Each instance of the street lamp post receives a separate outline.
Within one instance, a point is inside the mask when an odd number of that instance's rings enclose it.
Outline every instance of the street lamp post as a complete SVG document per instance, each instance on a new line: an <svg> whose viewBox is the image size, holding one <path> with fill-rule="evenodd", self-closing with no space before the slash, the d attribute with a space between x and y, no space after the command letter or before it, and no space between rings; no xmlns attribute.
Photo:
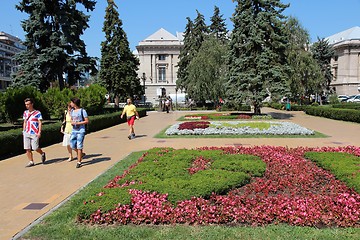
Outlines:
<svg viewBox="0 0 360 240"><path fill-rule="evenodd" d="M143 87L144 93L143 98L144 108L145 106L145 102L146 102L145 98L146 98L145 90L146 88L145 87L146 75L144 71L142 74L142 78L141 76L143 83Z"/></svg>

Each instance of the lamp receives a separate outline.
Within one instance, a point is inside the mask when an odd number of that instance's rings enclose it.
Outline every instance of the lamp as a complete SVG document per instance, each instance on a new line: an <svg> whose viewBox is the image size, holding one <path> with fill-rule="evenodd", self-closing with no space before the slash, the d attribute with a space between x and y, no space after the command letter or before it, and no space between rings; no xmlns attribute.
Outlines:
<svg viewBox="0 0 360 240"><path fill-rule="evenodd" d="M144 93L143 98L144 108L145 106L145 100L146 96L145 91L145 87L146 75L144 71L142 74L141 80L142 79L143 83L143 87Z"/></svg>

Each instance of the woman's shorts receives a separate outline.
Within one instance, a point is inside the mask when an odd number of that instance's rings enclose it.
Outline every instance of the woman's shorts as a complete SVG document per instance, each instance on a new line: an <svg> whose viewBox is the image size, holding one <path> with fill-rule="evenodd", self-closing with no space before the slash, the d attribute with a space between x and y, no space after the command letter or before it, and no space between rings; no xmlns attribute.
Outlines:
<svg viewBox="0 0 360 240"><path fill-rule="evenodd" d="M85 132L72 132L71 134L70 141L70 145L72 149L83 149L83 143L85 135Z"/></svg>
<svg viewBox="0 0 360 240"><path fill-rule="evenodd" d="M64 133L63 139L62 146L69 146L70 144L71 134L69 133Z"/></svg>

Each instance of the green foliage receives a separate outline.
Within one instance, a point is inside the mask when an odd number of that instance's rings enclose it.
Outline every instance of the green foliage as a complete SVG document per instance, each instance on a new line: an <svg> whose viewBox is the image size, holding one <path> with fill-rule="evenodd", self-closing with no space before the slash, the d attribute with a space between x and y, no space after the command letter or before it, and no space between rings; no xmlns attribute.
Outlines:
<svg viewBox="0 0 360 240"><path fill-rule="evenodd" d="M139 61L133 54L130 49L126 34L122 27L122 22L117 11L117 6L112 0L108 0L108 5L106 9L103 31L105 34L105 40L101 44L101 60L100 64L101 66L99 76L101 85L103 85L107 90L107 92L115 97L117 102L119 97L125 98L143 94L143 90L136 72L138 69Z"/></svg>
<svg viewBox="0 0 360 240"><path fill-rule="evenodd" d="M227 63L229 67L229 73L227 79L227 95L230 100L234 100L238 103L249 100L254 107L254 112L259 114L262 102L269 94L276 95L286 92L288 85L286 78L286 74L287 64L285 51L287 46L288 37L284 28L284 17L281 13L289 6L283 4L278 0L251 1L243 0L238 0L236 8L232 20L234 23L234 29L231 35L230 44L230 51Z"/></svg>
<svg viewBox="0 0 360 240"><path fill-rule="evenodd" d="M187 88L187 92L189 96L193 96L192 98L196 101L201 101L210 100L216 103L221 97L224 98L225 94L225 88L224 90L225 80L225 76L227 69L224 57L227 52L227 46L220 41L213 37L209 37L209 38L205 40L196 55L189 64L187 69L188 73Z"/></svg>
<svg viewBox="0 0 360 240"><path fill-rule="evenodd" d="M305 157L310 159L315 162L321 167L332 172L338 179L344 181L348 186L352 188L360 194L360 157L348 153L336 152L306 152Z"/></svg>
<svg viewBox="0 0 360 240"><path fill-rule="evenodd" d="M218 7L216 5L214 8L214 13L212 17L210 18L211 22L210 27L209 25L210 33L210 34L214 36L215 38L219 40L223 43L227 42L228 36L227 38L228 31L226 28L226 26L225 19L223 19L223 15L220 15L220 11Z"/></svg>
<svg viewBox="0 0 360 240"><path fill-rule="evenodd" d="M360 111L353 109L343 109L326 107L316 106L309 106L304 109L305 113L311 115L323 117L332 119L339 120L354 122L360 123Z"/></svg>
<svg viewBox="0 0 360 240"><path fill-rule="evenodd" d="M330 84L332 80L333 77L331 71L331 66L330 62L332 57L334 56L335 52L331 45L329 44L328 40L318 38L318 41L313 44L311 48L311 52L313 53L314 60L315 59L320 67L322 75L322 79L321 84L322 90L325 90L330 91Z"/></svg>
<svg viewBox="0 0 360 240"><path fill-rule="evenodd" d="M3 96L3 100L5 115L7 121L13 123L17 121L18 119L22 117L24 110L26 110L24 102L26 98L34 98L34 108L41 111L43 119L50 119L48 108L46 103L41 93L36 88L29 86L20 88L10 88L5 92Z"/></svg>
<svg viewBox="0 0 360 240"><path fill-rule="evenodd" d="M50 114L54 118L62 120L64 117L64 112L67 108L67 104L69 103L71 98L74 97L74 91L70 90L71 89L66 88L62 90L56 87L57 88L50 88L43 94L45 103L47 104Z"/></svg>
<svg viewBox="0 0 360 240"><path fill-rule="evenodd" d="M86 207L82 207L79 214L83 216L89 215L99 208L103 210L109 210L114 208L114 203L129 204L130 200L129 195L125 194L128 188L160 193L164 194L168 194L168 199L173 205L179 201L189 199L194 196L208 198L212 193L225 194L230 190L248 183L251 177L259 177L263 175L266 169L266 165L259 157L245 154L234 155L224 154L219 150L215 151L211 150L189 150L183 149L177 150L171 149L156 148L149 150L144 159L135 168L131 168L128 173L117 182L121 185L133 181L137 184L122 188L114 188L114 193L108 194L109 190L102 196L95 199L90 199ZM194 161L200 157L209 160L211 165L210 169L205 169L197 172L191 175L189 171ZM92 200L94 200L95 204L91 204Z"/></svg>
<svg viewBox="0 0 360 240"><path fill-rule="evenodd" d="M360 110L360 104L351 102L340 102L342 103L333 104L332 106L333 108L348 109L353 109Z"/></svg>
<svg viewBox="0 0 360 240"><path fill-rule="evenodd" d="M19 71L14 75L14 86L33 86L39 89L43 92L50 86L50 82L58 81L61 90L64 86L64 80L63 75L66 74L68 82L71 86L86 72L96 73L95 64L95 59L87 56L85 43L80 37L88 27L89 16L78 10L80 6L87 11L92 11L95 7L96 1L90 0L79 0L67 1L63 0L55 1L22 0L16 6L17 10L28 14L30 17L22 22L22 26L27 35L24 44L27 47L25 51L20 52L16 57L20 67Z"/></svg>
<svg viewBox="0 0 360 240"><path fill-rule="evenodd" d="M105 88L101 86L96 84L93 84L88 87L84 88L80 88L75 95L81 100L81 107L85 109L89 115L93 115L98 113L101 112L106 101L105 96L106 92L107 92Z"/></svg>

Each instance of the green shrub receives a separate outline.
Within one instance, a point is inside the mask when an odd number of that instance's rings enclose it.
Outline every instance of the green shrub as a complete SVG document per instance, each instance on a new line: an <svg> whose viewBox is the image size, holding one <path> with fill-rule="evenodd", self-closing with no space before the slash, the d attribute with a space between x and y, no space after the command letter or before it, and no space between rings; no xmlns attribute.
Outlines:
<svg viewBox="0 0 360 240"><path fill-rule="evenodd" d="M71 98L74 97L74 91L70 89L66 88L61 91L58 87L54 88L50 88L42 95L44 95L44 99L47 105L51 116L55 118L56 119L60 119L61 121L64 117L64 112L67 108L67 104L69 103Z"/></svg>
<svg viewBox="0 0 360 240"><path fill-rule="evenodd" d="M93 84L88 87L84 88L80 88L75 95L81 100L81 107L85 109L89 115L95 115L102 111L104 105L106 101L105 96L107 92L105 88L101 86L96 84Z"/></svg>
<svg viewBox="0 0 360 240"><path fill-rule="evenodd" d="M305 157L315 162L316 164L325 169L332 172L338 179L344 181L348 186L352 188L360 194L360 158L354 155L348 153L336 152L305 152Z"/></svg>
<svg viewBox="0 0 360 240"><path fill-rule="evenodd" d="M24 102L26 98L34 98L34 108L41 111L43 119L49 119L50 117L47 105L46 104L41 93L36 88L29 86L21 88L11 88L7 89L3 97L4 97L3 103L5 108L5 116L7 121L13 123L17 121L23 114L24 110L26 110Z"/></svg>
<svg viewBox="0 0 360 240"><path fill-rule="evenodd" d="M305 113L311 115L323 117L332 119L339 120L354 122L360 123L360 111L351 109L341 109L321 106L315 107L310 106L305 108Z"/></svg>

